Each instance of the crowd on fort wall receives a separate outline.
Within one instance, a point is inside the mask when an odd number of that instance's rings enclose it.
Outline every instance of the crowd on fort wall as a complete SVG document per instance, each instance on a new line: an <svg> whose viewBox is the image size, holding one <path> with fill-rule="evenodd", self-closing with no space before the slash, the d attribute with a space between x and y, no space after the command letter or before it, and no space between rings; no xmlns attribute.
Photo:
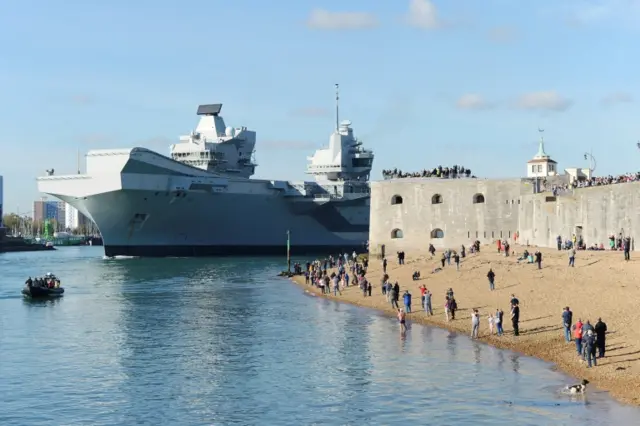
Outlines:
<svg viewBox="0 0 640 426"><path fill-rule="evenodd" d="M426 179L422 181L397 179L374 182L372 186L370 240L370 250L374 255L384 249L391 253L399 248L424 251L430 243L438 247L456 246L478 240L483 244L506 238L520 243L555 248L557 237L579 236L587 246L608 246L610 236L620 234L631 239L634 251L636 234L640 227L640 174L591 179L589 186L577 186L569 197L558 197L560 189L543 188L536 193L535 182L526 179L492 180L471 179L443 180Z"/></svg>

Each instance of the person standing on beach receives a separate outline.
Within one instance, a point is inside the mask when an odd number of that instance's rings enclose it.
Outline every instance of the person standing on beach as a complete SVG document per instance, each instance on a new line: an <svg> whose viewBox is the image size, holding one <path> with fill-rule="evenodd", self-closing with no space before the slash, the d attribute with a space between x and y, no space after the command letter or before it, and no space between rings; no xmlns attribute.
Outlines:
<svg viewBox="0 0 640 426"><path fill-rule="evenodd" d="M564 310L562 314L563 324L564 329L565 339L567 342L571 342L571 333L572 317L572 313L569 307L567 306Z"/></svg>
<svg viewBox="0 0 640 426"><path fill-rule="evenodd" d="M605 355L605 341L607 329L606 322L605 324L600 317L594 328L596 335L596 343L598 350L598 358L603 358Z"/></svg>
<svg viewBox="0 0 640 426"><path fill-rule="evenodd" d="M514 334L514 336L519 336L519 318L520 312L518 304L516 302L516 304L512 306L511 313L511 317Z"/></svg>
<svg viewBox="0 0 640 426"><path fill-rule="evenodd" d="M369 297L371 297L372 293L372 286L371 282L367 282L367 292Z"/></svg>
<svg viewBox="0 0 640 426"><path fill-rule="evenodd" d="M450 319L450 314L449 316L450 308L450 300L449 296L446 296L445 299L444 308L446 320L448 322Z"/></svg>
<svg viewBox="0 0 640 426"><path fill-rule="evenodd" d="M472 313L472 330L471 337L472 339L476 339L478 338L478 334L480 322L479 314L477 309L474 309Z"/></svg>
<svg viewBox="0 0 640 426"><path fill-rule="evenodd" d="M558 252L562 250L562 238L559 234L556 239L557 245Z"/></svg>
<svg viewBox="0 0 640 426"><path fill-rule="evenodd" d="M454 297L452 296L450 299L450 309L451 319L454 320L455 320L455 313L457 309L457 303Z"/></svg>
<svg viewBox="0 0 640 426"><path fill-rule="evenodd" d="M396 282L394 286L392 287L391 292L391 305L397 309L399 309L398 302L398 298L399 286L397 282Z"/></svg>
<svg viewBox="0 0 640 426"><path fill-rule="evenodd" d="M490 335L493 335L494 333L494 329L495 319L493 315L491 313L488 317L488 323L489 327Z"/></svg>
<svg viewBox="0 0 640 426"><path fill-rule="evenodd" d="M456 252L454 252L454 261L456 265L456 270L459 271L460 269L460 257L458 253Z"/></svg>
<svg viewBox="0 0 640 426"><path fill-rule="evenodd" d="M445 253L443 251L441 258L441 263L443 269L445 267L446 257Z"/></svg>
<svg viewBox="0 0 640 426"><path fill-rule="evenodd" d="M596 355L596 337L593 331L589 329L586 333L585 338L585 359L588 363L587 368L591 368L593 362L593 366L597 366Z"/></svg>
<svg viewBox="0 0 640 426"><path fill-rule="evenodd" d="M631 237L626 237L623 242L624 256L625 261L629 261L630 259Z"/></svg>
<svg viewBox="0 0 640 426"><path fill-rule="evenodd" d="M406 326L406 316L405 312L401 309L398 309L397 313L398 311L397 317L399 321L401 333L405 333L407 329Z"/></svg>
<svg viewBox="0 0 640 426"><path fill-rule="evenodd" d="M499 255L502 251L502 242L499 238L497 241L497 249Z"/></svg>
<svg viewBox="0 0 640 426"><path fill-rule="evenodd" d="M495 318L495 322L497 330L497 335L499 336L503 335L503 326L502 328L503 320L503 316L504 314L502 310L498 309L497 308Z"/></svg>
<svg viewBox="0 0 640 426"><path fill-rule="evenodd" d="M431 292L427 289L424 296L424 309L426 314L429 315L433 316L432 303L432 296Z"/></svg>
<svg viewBox="0 0 640 426"><path fill-rule="evenodd" d="M340 283L338 274L337 276L336 274L332 279L333 283L334 297L336 297L338 293L341 295L342 295L339 287L339 283Z"/></svg>
<svg viewBox="0 0 640 426"><path fill-rule="evenodd" d="M570 267L574 267L575 266L575 262L576 250L574 245L569 251L569 265Z"/></svg>
<svg viewBox="0 0 640 426"><path fill-rule="evenodd" d="M386 274L387 270L387 259L385 258L383 258L382 263L383 273Z"/></svg>
<svg viewBox="0 0 640 426"><path fill-rule="evenodd" d="M537 263L538 269L541 269L542 258L542 254L540 251L536 251L535 254L535 262Z"/></svg>
<svg viewBox="0 0 640 426"><path fill-rule="evenodd" d="M578 356L582 357L582 344L583 330L582 332L583 324L580 318L573 326L572 329L574 332L574 338L576 346L576 349Z"/></svg>
<svg viewBox="0 0 640 426"><path fill-rule="evenodd" d="M405 290L403 297L404 304L406 313L411 313L411 295L408 290Z"/></svg>
<svg viewBox="0 0 640 426"><path fill-rule="evenodd" d="M489 281L489 285L490 291L493 291L495 288L494 282L495 278L495 274L492 270L492 268L490 268L489 273L488 271L487 277Z"/></svg>

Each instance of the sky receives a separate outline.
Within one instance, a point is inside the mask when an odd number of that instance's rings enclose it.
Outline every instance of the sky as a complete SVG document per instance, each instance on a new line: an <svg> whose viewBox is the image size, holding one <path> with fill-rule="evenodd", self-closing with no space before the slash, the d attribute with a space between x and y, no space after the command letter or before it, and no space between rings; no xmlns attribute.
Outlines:
<svg viewBox="0 0 640 426"><path fill-rule="evenodd" d="M327 143L334 126L334 84L340 83L340 118L352 121L356 136L375 152L373 180L381 179L381 170L396 167L409 172L456 164L469 168L480 178L518 177L526 174L526 163L537 151L539 128L544 129L546 151L564 168L588 165L583 153L592 151L598 175L638 171L640 123L637 41L640 30L640 0L379 0L283 0L266 3L255 0L135 0L28 0L0 2L3 11L0 16L0 175L4 175L4 211L27 213L33 209L33 201L40 198L35 179L53 167L57 174L76 173L77 158L92 149L144 146L166 155L170 145L197 126L197 105L222 102L226 124L257 131L256 157L259 164L255 178L304 180L307 157Z"/></svg>

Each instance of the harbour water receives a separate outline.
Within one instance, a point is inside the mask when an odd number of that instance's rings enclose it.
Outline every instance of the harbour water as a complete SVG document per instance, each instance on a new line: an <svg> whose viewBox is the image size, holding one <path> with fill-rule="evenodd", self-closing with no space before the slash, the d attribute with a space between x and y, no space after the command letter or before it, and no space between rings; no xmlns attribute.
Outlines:
<svg viewBox="0 0 640 426"><path fill-rule="evenodd" d="M415 324L402 339L395 321L371 311L306 295L298 286L274 276L283 267L280 259L102 259L102 247L66 247L53 252L0 254L0 424L7 425L372 425L419 424L566 425L639 424L640 409L624 406L592 388L584 399L560 394L561 386L576 381L557 372L548 364L469 340L466 336ZM19 289L27 276L47 273L57 273L67 291L63 299L46 302L23 301Z"/></svg>

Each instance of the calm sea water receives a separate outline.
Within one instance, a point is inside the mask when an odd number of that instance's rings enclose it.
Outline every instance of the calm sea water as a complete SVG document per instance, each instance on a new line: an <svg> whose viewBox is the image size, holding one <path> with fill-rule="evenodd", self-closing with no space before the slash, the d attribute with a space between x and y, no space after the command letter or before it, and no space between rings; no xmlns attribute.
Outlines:
<svg viewBox="0 0 640 426"><path fill-rule="evenodd" d="M293 283L273 277L283 266L273 259L103 259L100 247L76 247L53 252L0 254L0 425L366 425L425 424L562 425L640 424L640 410L615 403L606 394L592 391L586 399L573 399L557 392L564 384L574 381L554 371L545 363L471 341L465 336L414 324L402 340L396 322L371 311L307 296ZM19 293L26 276L48 272L60 275L67 294L63 299L50 302L23 301Z"/></svg>

